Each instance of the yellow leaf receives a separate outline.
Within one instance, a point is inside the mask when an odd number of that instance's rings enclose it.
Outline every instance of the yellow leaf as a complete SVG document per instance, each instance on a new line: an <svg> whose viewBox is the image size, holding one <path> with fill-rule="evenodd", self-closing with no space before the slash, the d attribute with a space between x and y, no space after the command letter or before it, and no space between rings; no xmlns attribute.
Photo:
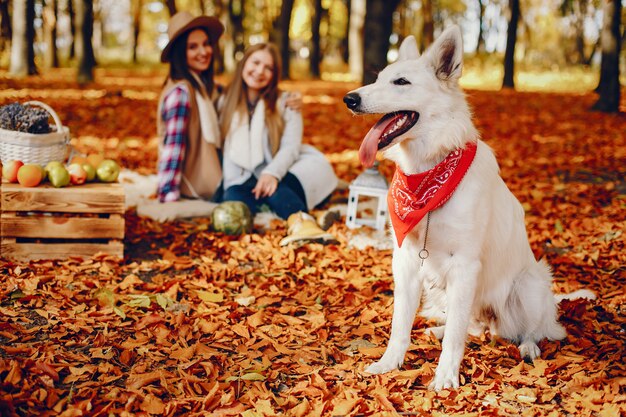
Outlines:
<svg viewBox="0 0 626 417"><path fill-rule="evenodd" d="M130 295L131 300L127 303L129 306L134 307L149 307L151 303L150 297L146 295Z"/></svg>
<svg viewBox="0 0 626 417"><path fill-rule="evenodd" d="M222 302L224 298L222 293L214 293L206 291L205 291L200 290L196 291L197 296L203 301L206 302L217 303Z"/></svg>
<svg viewBox="0 0 626 417"><path fill-rule="evenodd" d="M122 310L118 307L113 307L113 312L119 316L123 319L126 319L126 315L123 310Z"/></svg>
<svg viewBox="0 0 626 417"><path fill-rule="evenodd" d="M166 297L161 294L156 294L155 299L155 300L159 306L165 310L167 307L169 303L167 302L169 301L167 297Z"/></svg>
<svg viewBox="0 0 626 417"><path fill-rule="evenodd" d="M113 293L110 289L106 288L101 288L94 292L94 296L102 307L113 307L115 304L115 298Z"/></svg>
<svg viewBox="0 0 626 417"><path fill-rule="evenodd" d="M251 372L251 373L244 374L240 379L242 380L253 381L262 381L266 379L265 376L255 372Z"/></svg>
<svg viewBox="0 0 626 417"><path fill-rule="evenodd" d="M265 376L256 372L251 372L245 374L241 376L231 376L226 378L225 381L227 382L231 382L240 380L251 381L261 381L265 380Z"/></svg>

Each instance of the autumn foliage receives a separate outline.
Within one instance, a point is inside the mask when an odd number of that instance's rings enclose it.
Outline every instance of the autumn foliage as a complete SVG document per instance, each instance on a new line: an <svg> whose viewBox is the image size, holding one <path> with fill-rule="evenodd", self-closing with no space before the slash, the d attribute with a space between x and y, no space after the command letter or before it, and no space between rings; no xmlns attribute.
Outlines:
<svg viewBox="0 0 626 417"><path fill-rule="evenodd" d="M416 317L410 348L403 368L382 376L365 375L362 368L382 354L390 331L393 286L389 250L357 249L349 245L351 233L342 223L331 226L338 244L280 247L278 243L287 231L282 221L239 238L211 232L207 218L161 224L138 216L132 208L126 214L125 258L120 261L104 256L23 264L0 260L0 416L150 416L242 415L247 416L354 416L358 415L617 416L626 412L624 348L626 263L625 237L626 225L626 116L588 112L595 95L468 91L481 137L496 151L504 180L524 205L532 249L553 266L557 294L587 288L599 296L594 302L580 299L560 302L560 319L569 333L563 342L541 342L542 358L526 364L513 343L490 335L469 339L461 369L462 388L433 393L425 389L436 368L441 343L422 332L428 322ZM98 72L97 83L82 90L60 71L19 81L0 77L0 104L36 98L52 106L72 133L74 147L85 153L101 152L142 173L154 173L156 160L155 114L161 74ZM342 179L349 182L361 171L355 151L374 119L351 116L340 99L353 85L302 81L285 85L304 92L305 141L323 150ZM383 162L381 169L388 176L394 168Z"/></svg>

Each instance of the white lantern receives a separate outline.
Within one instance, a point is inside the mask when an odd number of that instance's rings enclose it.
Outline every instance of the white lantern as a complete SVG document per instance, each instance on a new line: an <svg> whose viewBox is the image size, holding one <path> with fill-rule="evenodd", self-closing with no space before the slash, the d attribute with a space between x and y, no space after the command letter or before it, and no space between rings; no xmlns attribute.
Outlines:
<svg viewBox="0 0 626 417"><path fill-rule="evenodd" d="M375 162L374 166L366 170L357 177L349 186L349 198L346 217L346 225L350 228L356 228L365 225L372 227L378 230L384 230L388 212L387 200L388 186L387 180L382 176L378 170L378 162ZM375 212L372 217L359 217L359 203L362 198L366 198L369 200L374 200L372 205Z"/></svg>

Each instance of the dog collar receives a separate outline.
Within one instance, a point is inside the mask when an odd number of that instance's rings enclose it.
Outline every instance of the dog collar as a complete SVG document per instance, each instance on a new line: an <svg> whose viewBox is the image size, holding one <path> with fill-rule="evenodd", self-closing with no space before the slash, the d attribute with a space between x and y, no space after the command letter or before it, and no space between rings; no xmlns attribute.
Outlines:
<svg viewBox="0 0 626 417"><path fill-rule="evenodd" d="M424 172L406 176L397 165L391 184L387 199L391 221L399 247L401 247L404 239L428 212L435 210L447 202L471 165L476 154L477 146L475 142L468 142L465 147L454 150L432 169Z"/></svg>

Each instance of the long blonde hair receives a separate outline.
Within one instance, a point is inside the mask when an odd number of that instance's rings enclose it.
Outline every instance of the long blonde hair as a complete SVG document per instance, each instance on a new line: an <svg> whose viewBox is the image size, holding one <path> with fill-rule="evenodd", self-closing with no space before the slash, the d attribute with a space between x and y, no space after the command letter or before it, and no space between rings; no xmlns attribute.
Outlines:
<svg viewBox="0 0 626 417"><path fill-rule="evenodd" d="M260 99L264 100L265 104L265 122L268 129L270 144L272 155L275 155L279 148L281 139L285 124L277 103L280 93L278 83L281 71L281 66L280 55L275 45L268 43L258 43L247 48L242 59L237 65L233 79L230 84L225 93L224 102L221 112L220 124L222 136L225 139L229 131L235 113L238 111L241 117L247 117L247 88L243 79L243 67L252 54L261 50L267 50L272 57L274 63L271 80L268 85L260 93Z"/></svg>

